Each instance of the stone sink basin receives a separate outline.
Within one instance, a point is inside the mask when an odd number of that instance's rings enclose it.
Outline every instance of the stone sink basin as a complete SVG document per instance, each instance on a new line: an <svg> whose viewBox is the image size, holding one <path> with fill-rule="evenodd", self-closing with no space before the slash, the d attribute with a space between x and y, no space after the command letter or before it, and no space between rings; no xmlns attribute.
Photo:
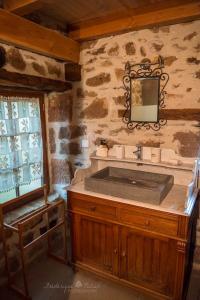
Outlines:
<svg viewBox="0 0 200 300"><path fill-rule="evenodd" d="M89 191L105 194L122 198L134 200L159 205L166 196L172 187L174 182L174 177L170 175L167 175L142 171L126 169L111 167L107 167L85 178L85 189Z"/></svg>

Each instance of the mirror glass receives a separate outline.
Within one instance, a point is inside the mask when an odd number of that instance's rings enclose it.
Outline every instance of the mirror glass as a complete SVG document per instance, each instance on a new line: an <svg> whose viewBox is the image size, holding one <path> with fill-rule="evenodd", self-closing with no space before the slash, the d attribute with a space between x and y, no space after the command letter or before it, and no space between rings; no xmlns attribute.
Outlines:
<svg viewBox="0 0 200 300"><path fill-rule="evenodd" d="M139 122L158 122L159 102L159 80L158 76L153 78L141 78L131 79L131 106L130 121Z"/></svg>

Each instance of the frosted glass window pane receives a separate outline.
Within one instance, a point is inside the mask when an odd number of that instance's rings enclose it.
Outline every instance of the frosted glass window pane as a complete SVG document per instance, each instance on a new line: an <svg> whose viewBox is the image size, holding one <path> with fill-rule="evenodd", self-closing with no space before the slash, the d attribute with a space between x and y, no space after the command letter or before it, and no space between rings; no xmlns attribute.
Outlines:
<svg viewBox="0 0 200 300"><path fill-rule="evenodd" d="M14 96L0 95L0 203L4 202L33 191L41 187L43 182L43 151L42 134L40 114L40 107L39 98L35 97Z"/></svg>
<svg viewBox="0 0 200 300"><path fill-rule="evenodd" d="M20 195L23 195L30 192L35 190L41 187L42 186L41 181L41 179L37 179L39 180L36 180L27 185L22 186L21 185L19 189L20 191Z"/></svg>
<svg viewBox="0 0 200 300"><path fill-rule="evenodd" d="M0 202L1 204L6 202L7 201L11 200L12 199L16 198L16 192L14 188L13 190L6 192L0 194Z"/></svg>

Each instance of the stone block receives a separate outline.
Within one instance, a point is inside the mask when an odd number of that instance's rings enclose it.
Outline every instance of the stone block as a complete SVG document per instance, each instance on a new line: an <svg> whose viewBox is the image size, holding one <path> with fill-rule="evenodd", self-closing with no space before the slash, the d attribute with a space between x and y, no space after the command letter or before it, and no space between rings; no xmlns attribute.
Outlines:
<svg viewBox="0 0 200 300"><path fill-rule="evenodd" d="M146 50L144 46L141 46L140 48L140 52L143 57L146 57L147 53L146 54Z"/></svg>
<svg viewBox="0 0 200 300"><path fill-rule="evenodd" d="M157 52L161 51L161 50L164 46L164 44L158 41L159 42L156 42L152 43L152 48Z"/></svg>
<svg viewBox="0 0 200 300"><path fill-rule="evenodd" d="M81 153L81 151L80 144L75 142L72 142L68 144L69 146L69 154L74 155L82 154Z"/></svg>
<svg viewBox="0 0 200 300"><path fill-rule="evenodd" d="M68 143L62 142L60 145L60 154L75 155L81 154L81 150L80 145L79 143L73 142Z"/></svg>
<svg viewBox="0 0 200 300"><path fill-rule="evenodd" d="M109 83L111 80L111 75L108 73L101 73L93 77L87 79L86 81L86 85L93 87L99 86L105 84L105 83Z"/></svg>
<svg viewBox="0 0 200 300"><path fill-rule="evenodd" d="M108 51L108 55L111 56L118 56L119 54L119 46L117 43L111 47Z"/></svg>
<svg viewBox="0 0 200 300"><path fill-rule="evenodd" d="M54 74L59 78L61 77L61 68L59 68L57 64L53 65L55 64L49 63L47 60L45 63L47 66L48 73L51 75L55 75Z"/></svg>
<svg viewBox="0 0 200 300"><path fill-rule="evenodd" d="M125 70L121 68L117 68L115 69L115 73L117 80L118 80L122 82L123 78L123 77L125 74Z"/></svg>
<svg viewBox="0 0 200 300"><path fill-rule="evenodd" d="M41 76L46 76L46 72L44 66L39 64L40 63L34 62L32 62L32 66L34 70L35 71Z"/></svg>
<svg viewBox="0 0 200 300"><path fill-rule="evenodd" d="M108 104L106 98L96 98L92 103L81 112L80 117L80 118L91 119L98 119L105 118L108 114Z"/></svg>
<svg viewBox="0 0 200 300"><path fill-rule="evenodd" d="M126 102L125 97L124 95L119 95L121 96L113 97L113 99L115 103L115 104L119 105L123 105L124 107L125 104L125 100Z"/></svg>
<svg viewBox="0 0 200 300"><path fill-rule="evenodd" d="M199 147L200 134L199 132L197 133L190 131L187 132L177 131L174 135L173 141L178 141L179 143L179 154L184 157L196 157L198 153Z"/></svg>
<svg viewBox="0 0 200 300"><path fill-rule="evenodd" d="M61 127L59 131L59 139L69 139L70 137L70 132L69 127Z"/></svg>
<svg viewBox="0 0 200 300"><path fill-rule="evenodd" d="M52 153L52 154L56 152L56 148L55 135L55 130L52 128L50 128L49 131L49 139L50 153Z"/></svg>
<svg viewBox="0 0 200 300"><path fill-rule="evenodd" d="M92 97L96 97L97 95L97 93L93 91L91 91L83 90L83 89L79 87L80 88L77 88L76 92L76 96L79 98Z"/></svg>
<svg viewBox="0 0 200 300"><path fill-rule="evenodd" d="M164 57L164 60L165 66L171 66L173 63L174 62L178 59L177 58L176 56L166 56L168 57Z"/></svg>
<svg viewBox="0 0 200 300"><path fill-rule="evenodd" d="M70 126L70 138L72 139L80 137L86 134L86 126L84 125L80 126Z"/></svg>
<svg viewBox="0 0 200 300"><path fill-rule="evenodd" d="M48 114L48 118L49 122L58 122L71 121L72 119L72 95L69 93L65 93L61 94L55 94L50 98L49 103Z"/></svg>
<svg viewBox="0 0 200 300"><path fill-rule="evenodd" d="M7 52L7 63L9 64L16 69L20 71L24 71L26 67L26 63L20 51L16 48L10 48Z"/></svg>
<svg viewBox="0 0 200 300"><path fill-rule="evenodd" d="M136 52L136 48L134 43L132 42L128 42L125 46L125 50L127 55L134 55Z"/></svg>
<svg viewBox="0 0 200 300"><path fill-rule="evenodd" d="M68 184L73 176L71 163L67 160L52 159L51 161L52 171L52 183L55 184Z"/></svg>

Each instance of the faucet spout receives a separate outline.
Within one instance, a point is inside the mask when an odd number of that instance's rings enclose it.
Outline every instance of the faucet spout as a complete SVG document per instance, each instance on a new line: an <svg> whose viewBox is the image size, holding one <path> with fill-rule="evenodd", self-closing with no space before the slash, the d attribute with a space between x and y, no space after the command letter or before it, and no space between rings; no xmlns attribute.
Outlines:
<svg viewBox="0 0 200 300"><path fill-rule="evenodd" d="M133 154L137 154L137 160L142 160L142 146L140 145L136 145L137 149L136 151L133 151Z"/></svg>

